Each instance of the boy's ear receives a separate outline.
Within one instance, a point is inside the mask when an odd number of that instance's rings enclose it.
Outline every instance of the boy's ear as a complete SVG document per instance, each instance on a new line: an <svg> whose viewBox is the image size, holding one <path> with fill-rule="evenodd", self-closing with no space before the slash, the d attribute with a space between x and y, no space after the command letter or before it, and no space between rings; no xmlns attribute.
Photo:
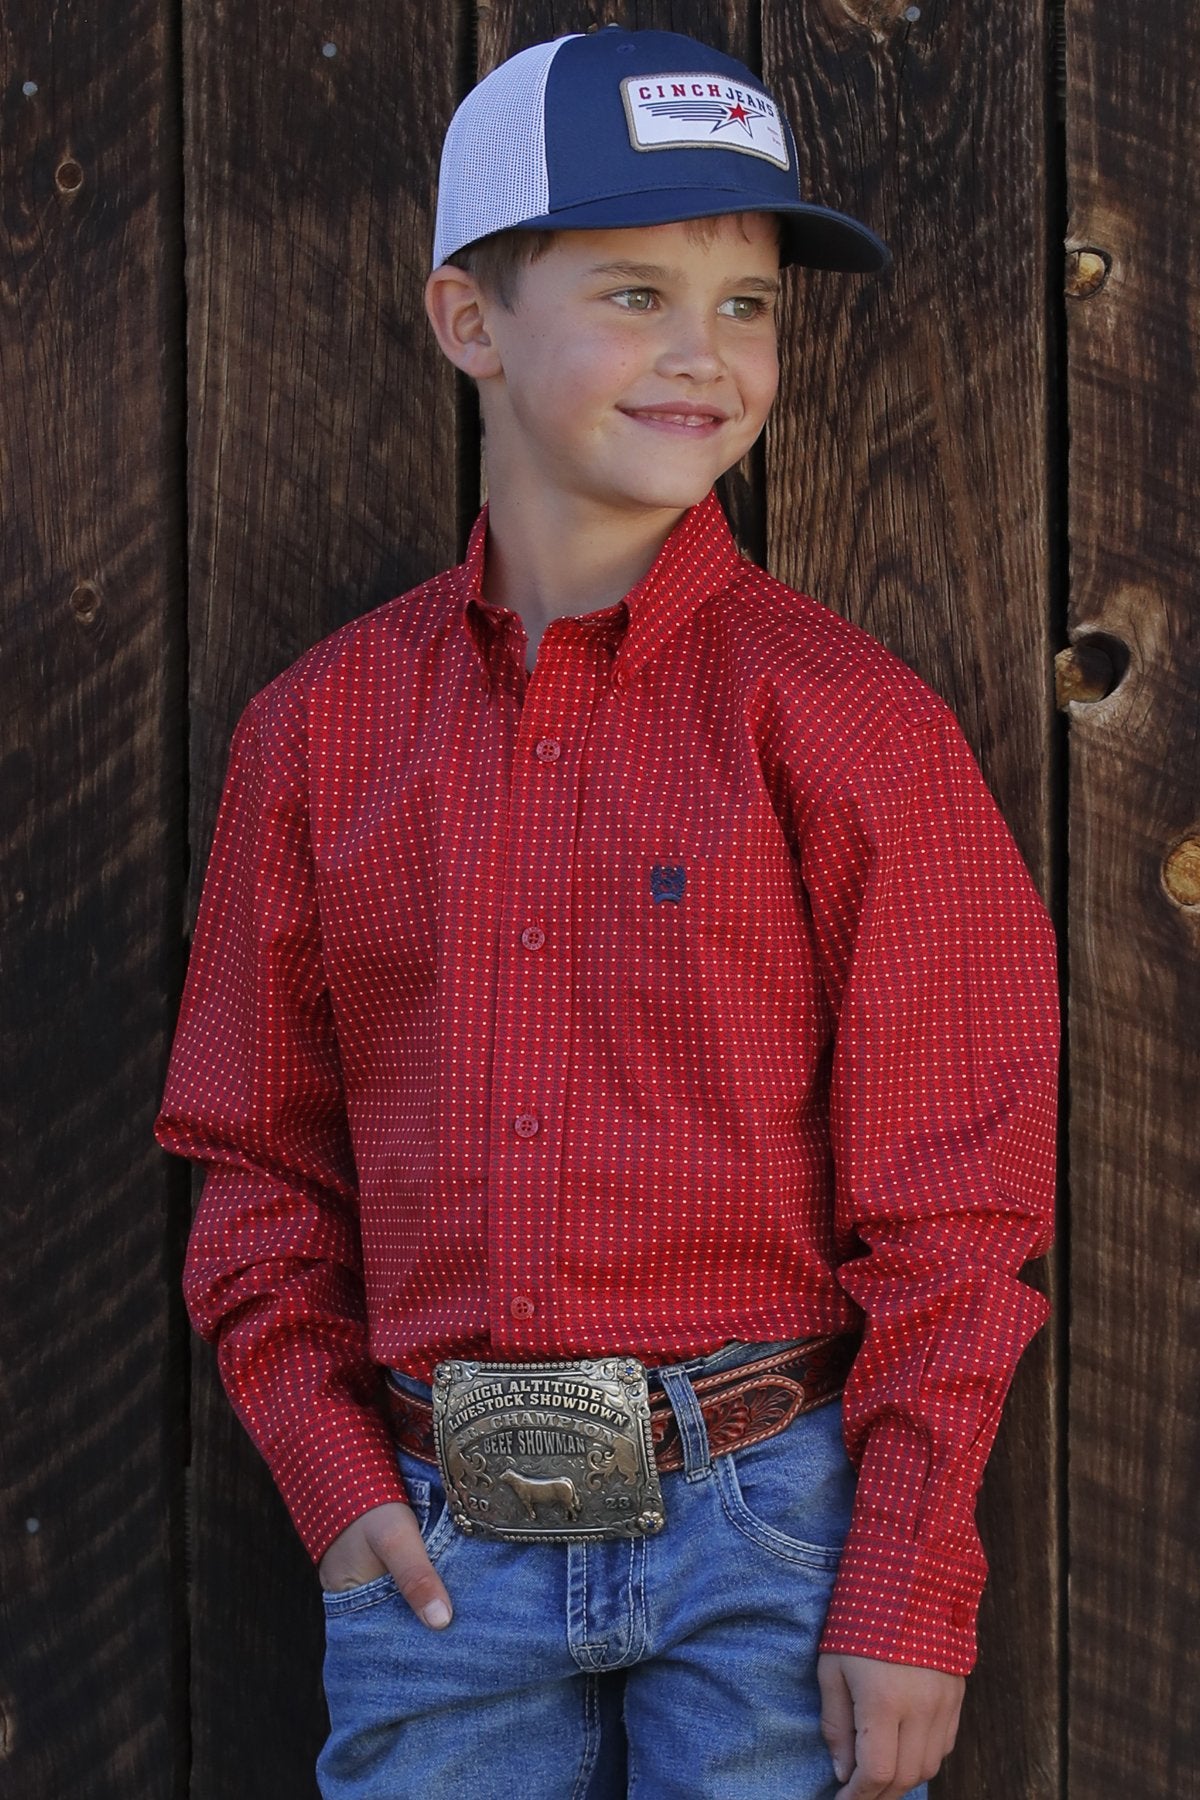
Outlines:
<svg viewBox="0 0 1200 1800"><path fill-rule="evenodd" d="M429 274L424 291L425 309L442 351L462 371L475 380L501 372L500 358L487 329L487 303L472 275L452 264L444 264Z"/></svg>

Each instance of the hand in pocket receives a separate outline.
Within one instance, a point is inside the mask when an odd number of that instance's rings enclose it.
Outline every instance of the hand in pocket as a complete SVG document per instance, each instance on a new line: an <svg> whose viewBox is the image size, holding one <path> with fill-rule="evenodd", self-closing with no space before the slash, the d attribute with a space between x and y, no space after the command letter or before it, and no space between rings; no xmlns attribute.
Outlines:
<svg viewBox="0 0 1200 1800"><path fill-rule="evenodd" d="M354 1521L330 1545L320 1561L318 1572L322 1588L334 1592L366 1583L388 1572L413 1612L430 1627L438 1629L448 1625L453 1614L449 1596L428 1557L417 1520L410 1505L393 1502L374 1507Z"/></svg>

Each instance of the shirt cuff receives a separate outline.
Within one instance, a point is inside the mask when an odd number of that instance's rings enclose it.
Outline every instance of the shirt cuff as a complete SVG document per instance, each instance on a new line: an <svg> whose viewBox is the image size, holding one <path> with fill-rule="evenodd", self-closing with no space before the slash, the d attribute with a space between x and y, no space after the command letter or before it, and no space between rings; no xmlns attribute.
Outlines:
<svg viewBox="0 0 1200 1800"><path fill-rule="evenodd" d="M820 1652L849 1654L937 1669L956 1676L970 1674L976 1659L976 1617L988 1570L985 1556L950 1557L913 1543L907 1543L852 1527L843 1550L820 1644Z"/></svg>
<svg viewBox="0 0 1200 1800"><path fill-rule="evenodd" d="M409 1501L390 1435L382 1416L371 1409L348 1406L323 1411L315 1420L290 1432L286 1441L269 1446L263 1454L307 1552L315 1565L338 1534L370 1508L383 1504Z"/></svg>

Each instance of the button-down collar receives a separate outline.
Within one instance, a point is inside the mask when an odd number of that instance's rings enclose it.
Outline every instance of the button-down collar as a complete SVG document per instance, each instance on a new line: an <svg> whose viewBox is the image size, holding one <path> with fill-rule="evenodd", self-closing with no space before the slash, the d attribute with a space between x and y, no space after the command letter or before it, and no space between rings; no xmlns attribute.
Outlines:
<svg viewBox="0 0 1200 1800"><path fill-rule="evenodd" d="M645 575L615 605L584 615L605 633L613 655L612 682L623 688L670 641L699 605L724 589L745 565L714 487L704 499L687 510L667 538ZM482 592L489 507L486 501L472 526L463 562L453 571L462 596L463 623L491 682L497 679L506 657L512 611L488 601Z"/></svg>

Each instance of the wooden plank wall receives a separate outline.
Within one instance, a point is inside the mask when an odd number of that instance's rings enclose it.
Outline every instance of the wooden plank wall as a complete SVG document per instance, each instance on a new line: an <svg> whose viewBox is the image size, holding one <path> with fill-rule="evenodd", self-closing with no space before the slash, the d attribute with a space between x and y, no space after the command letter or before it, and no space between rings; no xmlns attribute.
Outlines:
<svg viewBox="0 0 1200 1800"><path fill-rule="evenodd" d="M1196 1540L1200 1381L1198 1210L1200 1162L1200 632L1197 628L1197 368L1200 364L1200 240L1196 169L1200 164L1200 38L1187 0L1168 0L1150 12L1069 0L1066 8L1070 646L1061 656L1063 702L1070 719L1070 972L1072 1233L1071 1240L1069 1800L1112 1794L1167 1800L1200 1794L1197 1681L1200 1580Z"/></svg>
<svg viewBox="0 0 1200 1800"><path fill-rule="evenodd" d="M3 1070L0 1304L0 1791L10 1800L107 1795L159 1800L182 1791L186 1744L180 1563L184 1322L178 1296L179 1251L188 1191L150 1138L182 967L184 442L178 54L168 6L133 0L124 8L8 6L0 16L0 850L0 1066Z"/></svg>
<svg viewBox="0 0 1200 1800"><path fill-rule="evenodd" d="M423 315L440 139L459 96L524 44L610 21L692 31L764 71L797 124L806 192L871 221L897 253L881 280L796 271L787 279L785 376L772 425L720 488L743 549L889 644L953 704L1066 940L1066 773L1070 804L1070 1172L1074 1221L1036 1281L1057 1281L1058 1316L1023 1360L982 1494L981 1525L993 1567L962 1735L936 1800L1112 1800L1185 1794L1196 1767L1179 1669L1199 1584L1187 1554L1198 1340L1180 1316L1196 1170L1197 650L1187 605L1198 252L1185 231L1198 49L1183 0L1145 19L1066 0L1065 139L1057 126L1048 19L1012 0L947 8L928 0L734 0L377 7L162 6L135 0L121 14L11 0L0 20L0 668L0 1040L5 1056L5 1256L0 1268L0 1791L13 1800L307 1800L322 1732L321 1611L313 1571L179 1304L188 1177L154 1149L149 1132L233 722L250 694L325 632L458 559L483 492L475 395L440 357ZM1059 1425L1070 1252L1070 1493ZM1071 1634L1064 1638L1063 1516L1070 1518Z"/></svg>

